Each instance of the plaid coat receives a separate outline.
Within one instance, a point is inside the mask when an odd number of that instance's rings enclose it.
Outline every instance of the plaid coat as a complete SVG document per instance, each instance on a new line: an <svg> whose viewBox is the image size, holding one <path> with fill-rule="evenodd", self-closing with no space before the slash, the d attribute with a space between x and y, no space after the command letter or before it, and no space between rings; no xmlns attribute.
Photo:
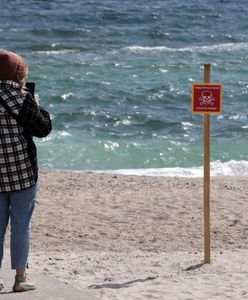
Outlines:
<svg viewBox="0 0 248 300"><path fill-rule="evenodd" d="M6 81L0 81L0 96L5 102L11 110L11 115L0 102L0 192L9 192L22 190L32 186L36 183L38 175L38 167L37 162L36 147L33 141L33 136L38 137L44 137L48 135L52 129L51 120L48 112L38 106L29 93L20 89L20 85L14 82L5 80Z"/></svg>

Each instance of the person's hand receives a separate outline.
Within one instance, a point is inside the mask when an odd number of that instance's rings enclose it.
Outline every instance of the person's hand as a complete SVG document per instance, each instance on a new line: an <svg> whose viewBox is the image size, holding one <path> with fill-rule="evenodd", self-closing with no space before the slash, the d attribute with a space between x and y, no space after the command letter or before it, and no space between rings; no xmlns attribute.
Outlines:
<svg viewBox="0 0 248 300"><path fill-rule="evenodd" d="M39 105L39 101L40 99L38 95L35 95L34 97L34 101L38 104L36 105Z"/></svg>

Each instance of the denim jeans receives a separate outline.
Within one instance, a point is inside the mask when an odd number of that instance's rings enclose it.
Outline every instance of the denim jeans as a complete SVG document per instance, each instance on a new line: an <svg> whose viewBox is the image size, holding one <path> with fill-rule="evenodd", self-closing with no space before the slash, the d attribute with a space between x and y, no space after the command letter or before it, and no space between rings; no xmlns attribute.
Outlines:
<svg viewBox="0 0 248 300"><path fill-rule="evenodd" d="M6 229L10 218L11 238L10 242L11 264L11 269L26 269L28 257L30 236L30 229L31 219L35 204L36 193L37 189L37 183L31 187L24 190L13 192L0 192L0 269L1 267L4 250L4 244Z"/></svg>

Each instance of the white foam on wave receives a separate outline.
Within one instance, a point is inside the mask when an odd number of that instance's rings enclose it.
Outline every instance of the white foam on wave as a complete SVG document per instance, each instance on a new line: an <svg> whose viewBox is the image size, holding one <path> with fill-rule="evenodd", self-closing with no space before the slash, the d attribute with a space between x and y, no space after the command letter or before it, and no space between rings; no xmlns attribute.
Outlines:
<svg viewBox="0 0 248 300"><path fill-rule="evenodd" d="M174 51L183 52L198 52L219 51L230 51L243 50L247 50L248 48L248 43L224 43L222 44L207 45L177 48L171 48L164 46L150 46L152 47L146 46L131 46L124 48L132 52L136 53L155 52L176 52Z"/></svg>
<svg viewBox="0 0 248 300"><path fill-rule="evenodd" d="M36 53L50 55L59 55L71 53L76 53L80 51L76 49L62 49L60 50L45 50L35 51Z"/></svg>
<svg viewBox="0 0 248 300"><path fill-rule="evenodd" d="M222 44L211 45L201 46L196 46L192 47L193 51L194 49L197 51L202 52L214 50L215 51L230 51L243 50L247 50L248 48L248 43L226 43ZM187 48L190 49L192 48Z"/></svg>
<svg viewBox="0 0 248 300"><path fill-rule="evenodd" d="M124 169L114 170L100 171L96 171L96 173L107 173L116 174L128 175L151 176L157 176L180 177L203 177L203 167L199 167L185 168L175 167L177 168L157 168L151 169ZM211 176L248 176L248 161L236 161L232 160L224 163L217 161L211 163Z"/></svg>
<svg viewBox="0 0 248 300"><path fill-rule="evenodd" d="M129 50L129 51L138 53L141 52L159 52L170 51L174 51L177 49L170 48L163 46L156 46L152 47L146 46L131 46L124 48L128 50Z"/></svg>

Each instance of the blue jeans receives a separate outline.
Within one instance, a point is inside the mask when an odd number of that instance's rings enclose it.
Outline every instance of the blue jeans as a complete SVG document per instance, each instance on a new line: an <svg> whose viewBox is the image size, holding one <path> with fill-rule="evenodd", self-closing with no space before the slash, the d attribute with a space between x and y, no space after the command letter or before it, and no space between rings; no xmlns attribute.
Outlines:
<svg viewBox="0 0 248 300"><path fill-rule="evenodd" d="M4 248L4 244L6 229L10 218L11 232L10 250L11 254L11 269L26 269L28 257L30 236L30 229L31 219L35 204L36 193L37 189L37 182L35 185L27 189L15 192L0 192L0 269L2 263Z"/></svg>

